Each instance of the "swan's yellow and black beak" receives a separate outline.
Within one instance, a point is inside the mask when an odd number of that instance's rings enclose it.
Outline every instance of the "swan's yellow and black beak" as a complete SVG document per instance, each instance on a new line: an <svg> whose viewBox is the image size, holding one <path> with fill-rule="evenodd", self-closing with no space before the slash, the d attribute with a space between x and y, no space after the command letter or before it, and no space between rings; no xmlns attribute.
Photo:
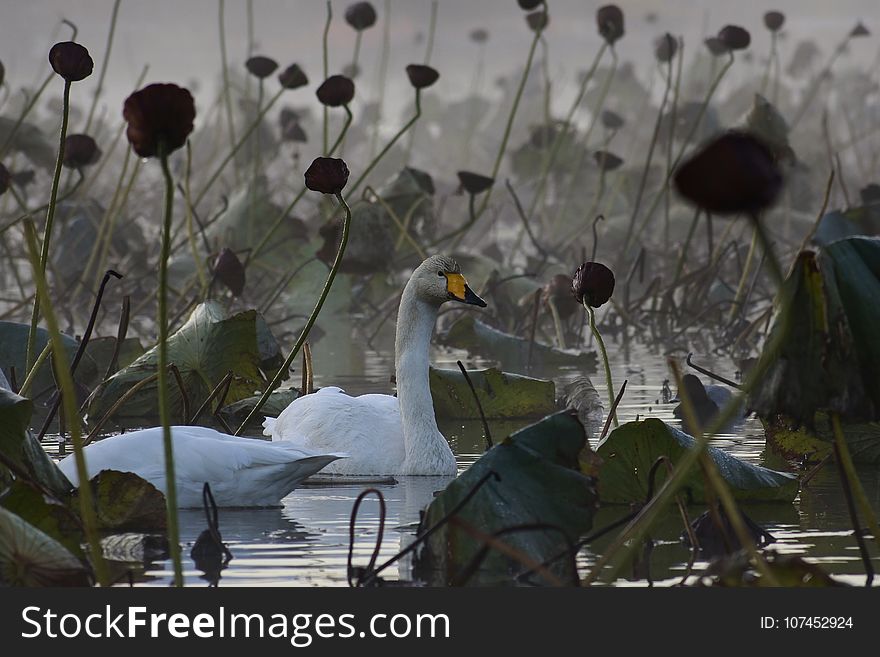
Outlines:
<svg viewBox="0 0 880 657"><path fill-rule="evenodd" d="M446 280L447 294L449 299L480 307L486 307L487 303L472 291L465 279L461 274L444 272Z"/></svg>

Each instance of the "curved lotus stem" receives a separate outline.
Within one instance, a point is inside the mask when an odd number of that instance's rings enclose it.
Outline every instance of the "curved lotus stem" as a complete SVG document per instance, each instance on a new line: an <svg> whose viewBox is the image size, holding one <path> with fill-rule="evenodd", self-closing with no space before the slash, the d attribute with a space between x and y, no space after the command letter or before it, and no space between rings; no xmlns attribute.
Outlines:
<svg viewBox="0 0 880 657"><path fill-rule="evenodd" d="M335 195L345 212L343 220L342 234L338 250L327 279L317 302L292 350L256 404L236 431L234 435L240 435L252 419L267 402L271 394L280 384L284 376L306 340L316 320L327 297L340 267L349 237L349 231L351 220L351 210L340 192Z"/></svg>
<svg viewBox="0 0 880 657"><path fill-rule="evenodd" d="M165 199L161 254L159 265L158 298L158 374L159 410L160 422L162 426L165 462L166 492L169 550L173 565L175 587L183 586L183 580L179 532L174 456L173 452L168 377L168 350L167 271L170 248L174 185L168 162L168 154L163 143L159 145L159 157L165 182Z"/></svg>
<svg viewBox="0 0 880 657"><path fill-rule="evenodd" d="M50 240L56 208L62 165L64 159L65 145L69 119L70 94L71 80L65 80L63 95L62 118L60 134L60 143L51 189L39 265L41 273L45 274L48 260ZM34 357L36 333L40 310L40 296L35 296L27 344L26 361L26 371L29 371Z"/></svg>

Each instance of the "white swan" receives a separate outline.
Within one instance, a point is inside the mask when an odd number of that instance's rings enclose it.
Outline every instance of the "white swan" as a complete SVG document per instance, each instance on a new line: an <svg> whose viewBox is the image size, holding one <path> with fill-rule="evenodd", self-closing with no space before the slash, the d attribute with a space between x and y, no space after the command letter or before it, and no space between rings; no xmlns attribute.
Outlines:
<svg viewBox="0 0 880 657"><path fill-rule="evenodd" d="M313 450L348 453L349 458L330 465L323 472L341 475L456 475L456 462L448 443L437 427L429 382L429 347L438 311L443 302L452 300L483 307L487 304L469 288L456 262L449 257L437 255L428 258L415 270L404 289L398 311L395 345L397 396L374 394L351 397L336 387L327 387L293 401L276 419L268 418L264 421L264 434L276 441L288 441Z"/></svg>
<svg viewBox="0 0 880 657"><path fill-rule="evenodd" d="M281 499L294 490L299 483L336 459L343 458L344 454L315 452L291 443L274 443L260 439L236 437L200 426L176 426L171 428L177 486L178 506L182 508L201 507L203 484L208 482L218 507L256 507L279 506ZM110 437L88 445L84 450L89 478L106 469L135 473L166 493L162 427L154 427ZM79 485L74 458L71 454L57 464L74 485Z"/></svg>

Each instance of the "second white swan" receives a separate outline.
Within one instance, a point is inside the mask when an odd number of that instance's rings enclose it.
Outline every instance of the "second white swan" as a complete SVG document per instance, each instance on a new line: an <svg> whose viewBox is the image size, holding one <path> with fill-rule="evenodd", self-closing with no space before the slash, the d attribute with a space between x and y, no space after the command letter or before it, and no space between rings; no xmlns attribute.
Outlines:
<svg viewBox="0 0 880 657"><path fill-rule="evenodd" d="M456 475L456 462L447 440L437 428L429 382L429 349L438 311L442 304L450 300L483 307L487 304L469 288L458 264L448 256L436 255L428 258L415 270L404 289L398 312L395 343L396 377L398 396L371 394L353 397L336 387L327 387L293 401L276 419L268 418L264 421L264 434L276 441L293 441L305 449L327 452L345 452L349 458L329 464L321 472L342 475Z"/></svg>

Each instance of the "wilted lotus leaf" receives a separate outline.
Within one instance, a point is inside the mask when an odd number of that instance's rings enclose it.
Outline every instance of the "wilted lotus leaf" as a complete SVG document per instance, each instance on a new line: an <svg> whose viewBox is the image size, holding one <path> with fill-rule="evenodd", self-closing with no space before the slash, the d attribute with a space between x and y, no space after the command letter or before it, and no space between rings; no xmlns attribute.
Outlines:
<svg viewBox="0 0 880 657"><path fill-rule="evenodd" d="M465 498L481 479L494 472L499 479L490 478L447 524L430 536L415 562L415 575L434 585L454 583L468 567L483 545L483 541L473 535L473 528L488 536L518 526L541 524L552 525L562 532L545 529L503 533L497 538L526 559L539 564L555 556L566 549L566 537L573 542L591 527L597 500L592 478L580 473L577 457L586 444L583 427L572 412L559 412L515 433L491 449L440 493L427 509L420 524L419 534L433 526ZM490 548L480 568L467 581L473 584L513 583L512 577L529 569L523 562ZM571 582L573 574L567 559L557 559L548 569L563 582ZM534 575L534 581L541 580L541 575Z"/></svg>
<svg viewBox="0 0 880 657"><path fill-rule="evenodd" d="M346 273L358 273L362 274L386 271L392 262L388 255L394 253L394 237L392 233L392 220L381 205L361 201L352 205L352 217L349 240L340 271ZM325 241L317 253L318 258L328 264L332 263L338 250L342 234L342 219L338 218L325 224L319 229L319 233Z"/></svg>
<svg viewBox="0 0 880 657"><path fill-rule="evenodd" d="M791 274L785 281L780 294L780 303L789 309L790 321L775 320L757 367L767 367L767 373L757 384L749 398L749 406L767 421L778 415L786 416L789 425L814 427L816 412L821 410L838 412L845 422L860 423L880 420L880 379L876 376L880 365L880 347L876 339L876 330L880 323L880 238L853 237L830 243L818 253L807 251L801 253Z"/></svg>
<svg viewBox="0 0 880 657"><path fill-rule="evenodd" d="M38 483L59 497L65 496L73 487L47 454L40 444L28 430L33 406L31 400L20 396L0 386L0 454L3 463L12 466L20 479L28 479ZM0 470L7 471L6 465L0 465Z"/></svg>
<svg viewBox="0 0 880 657"><path fill-rule="evenodd" d="M604 461L599 473L599 495L603 503L621 503L644 502L649 488L649 473L657 458L665 455L675 464L695 444L692 437L656 418L650 418L642 421L626 423L614 430L598 447L596 453ZM709 447L706 452L714 462L737 500L759 502L792 502L798 492L798 479L793 475L775 471L745 462L717 448ZM685 487L687 498L697 504L705 501L704 478L697 469L691 474ZM666 478L667 470L661 466L655 473L655 491Z"/></svg>
<svg viewBox="0 0 880 657"><path fill-rule="evenodd" d="M777 158L786 158L790 159L793 154L788 139L789 127L785 119L776 108L776 107L760 94L756 93L752 107L745 118L744 125L746 130L760 138L771 150Z"/></svg>
<svg viewBox="0 0 880 657"><path fill-rule="evenodd" d="M246 428L248 432L252 430L262 433L262 422L264 417L277 417L291 403L300 396L299 390L295 388L281 388L271 393L266 403L261 407L261 411ZM219 413L231 426L237 426L246 419L250 412L259 401L263 395L255 395L224 406Z"/></svg>
<svg viewBox="0 0 880 657"><path fill-rule="evenodd" d="M446 345L467 350L471 353L500 362L505 370L520 373L527 373L529 362L534 370L564 365L576 367L582 371L595 371L597 361L595 352L580 352L553 348L538 342L530 344L529 340L511 335L489 326L469 315L465 315L453 324L439 340Z"/></svg>
<svg viewBox="0 0 880 657"><path fill-rule="evenodd" d="M10 488L5 491L0 502L0 507L14 513L33 526L60 543L75 556L80 558L84 557L81 546L84 541L83 529L77 513L79 509L78 505L72 508L45 496L37 488L23 480L17 480Z"/></svg>
<svg viewBox="0 0 880 657"><path fill-rule="evenodd" d="M496 419L542 417L557 410L555 400L555 387L554 382L503 372L495 367L482 370L473 370L468 372L486 417ZM460 371L431 368L429 377L435 412L438 418L479 419L479 412L467 382Z"/></svg>
<svg viewBox="0 0 880 657"><path fill-rule="evenodd" d="M434 217L433 198L435 191L433 179L429 173L412 167L404 167L393 179L385 184L379 191L383 200L403 222L409 217L409 232L421 241L432 238L436 231Z"/></svg>
<svg viewBox="0 0 880 657"><path fill-rule="evenodd" d="M808 429L783 416L775 416L764 423L767 445L776 453L787 459L797 462L817 463L831 454L834 440L833 429L827 412L820 411L815 414L812 427ZM842 423L842 432L851 456L854 462L876 465L880 464L880 422L852 423Z"/></svg>
<svg viewBox="0 0 880 657"><path fill-rule="evenodd" d="M90 582L90 574L85 565L60 543L11 512L0 507L0 585L30 587L57 586L88 586Z"/></svg>
<svg viewBox="0 0 880 657"><path fill-rule="evenodd" d="M101 529L109 531L163 532L166 528L166 504L164 495L152 484L134 473L111 470L103 470L89 480L92 488L98 522Z"/></svg>
<svg viewBox="0 0 880 657"><path fill-rule="evenodd" d="M48 170L53 168L56 158L56 148L37 126L27 122L22 122L18 127L9 145L10 149L26 156L36 165ZM6 143L16 126L17 120L6 117L0 117L0 143Z"/></svg>
<svg viewBox="0 0 880 657"><path fill-rule="evenodd" d="M226 401L231 403L249 396L268 383L264 375L271 376L281 363L279 347L262 317L256 310L249 310L227 317L220 303L209 301L196 307L185 324L168 339L168 361L178 367L188 397L190 414L198 408L230 370L234 373ZM157 372L158 351L154 347L102 384L94 395L88 407L89 421L97 421L132 385ZM114 421L123 426L142 426L146 418L151 423L158 413L156 384L154 380L139 390L113 414ZM183 398L180 388L172 375L169 392L171 413L175 423L188 421L183 416Z"/></svg>

